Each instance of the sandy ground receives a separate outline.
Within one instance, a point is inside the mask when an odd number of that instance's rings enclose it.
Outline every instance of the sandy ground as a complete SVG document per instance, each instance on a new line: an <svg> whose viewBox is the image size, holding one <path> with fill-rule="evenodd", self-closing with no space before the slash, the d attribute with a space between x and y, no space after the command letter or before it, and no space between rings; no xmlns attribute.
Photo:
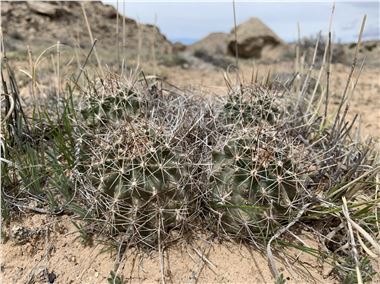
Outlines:
<svg viewBox="0 0 380 284"><path fill-rule="evenodd" d="M109 247L95 241L92 246L85 246L80 242L79 233L66 216L60 217L49 217L45 215L29 215L24 220L13 224L9 229L9 234L21 227L32 233L23 240L23 244L18 244L13 240L9 240L1 245L2 254L1 271L3 283L46 283L47 278L55 278L54 283L106 283L114 264L116 257L115 251L103 252ZM163 256L164 278L166 283L274 283L266 258L254 249L241 244L226 242L222 243L207 240L205 236L200 236L191 244L178 244L165 251ZM162 281L162 275L160 271L160 258L158 252L139 252L132 250L126 252L119 268L119 274L123 275L126 282L131 283L153 283ZM332 269L327 265L323 266L307 255L289 251L290 255L299 259L301 263L295 264L290 261L286 262L282 256L277 256L277 266L289 283L336 283L328 274ZM312 246L315 242L305 237L305 242Z"/></svg>

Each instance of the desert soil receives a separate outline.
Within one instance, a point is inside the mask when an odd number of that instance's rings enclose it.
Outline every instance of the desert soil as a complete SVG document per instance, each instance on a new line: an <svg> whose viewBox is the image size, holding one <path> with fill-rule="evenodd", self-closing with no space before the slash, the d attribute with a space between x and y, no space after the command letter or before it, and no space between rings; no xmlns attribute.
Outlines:
<svg viewBox="0 0 380 284"><path fill-rule="evenodd" d="M69 217L52 217L41 215L29 215L17 224L14 223L9 229L9 235L22 228L30 231L29 237L17 238L23 244L17 244L13 241L8 241L1 245L2 249L2 256L1 271L3 283L46 283L47 278L55 278L54 283L106 283L114 264L116 257L115 251L107 251L107 246L95 240L93 246L84 246L80 241L77 228L70 222ZM181 243L164 252L164 277L166 282L171 283L274 283L266 258L254 249L243 244L227 242L219 243L200 234L191 244ZM136 283L150 283L162 281L160 270L160 255L156 252L145 252L132 250L126 252L120 265L118 273L124 276L124 281ZM275 259L279 269L290 283L300 282L317 283L336 283L329 274L332 268L326 265L317 264L313 258L295 251L287 252L300 260L300 264L286 263L280 254ZM305 242L311 246L316 245L311 239L304 237Z"/></svg>

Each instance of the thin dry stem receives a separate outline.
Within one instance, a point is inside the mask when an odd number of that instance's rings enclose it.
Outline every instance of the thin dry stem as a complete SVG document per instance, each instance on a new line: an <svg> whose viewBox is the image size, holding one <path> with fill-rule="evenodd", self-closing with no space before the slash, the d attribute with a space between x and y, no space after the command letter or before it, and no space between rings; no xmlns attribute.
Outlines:
<svg viewBox="0 0 380 284"><path fill-rule="evenodd" d="M353 256L355 263L355 267L357 278L358 283L360 284L364 283L363 282L359 266L359 261L358 252L356 246L356 244L353 231L352 228L351 222L349 222L350 219L348 210L346 198L344 197L342 197L343 204L342 207L342 211L347 221L347 225L349 233L350 241L351 241L351 245Z"/></svg>
<svg viewBox="0 0 380 284"><path fill-rule="evenodd" d="M233 0L233 11L234 23L234 27L235 45L235 61L237 69L239 69L239 62L238 47L237 34L237 30L236 13L235 0Z"/></svg>
<svg viewBox="0 0 380 284"><path fill-rule="evenodd" d="M89 35L91 43L93 46L94 52L98 65L99 68L101 72L103 78L104 76L105 78L105 73L104 73L102 65L97 53L95 46L93 44L96 39L94 39L92 33L91 29L87 16L85 9L84 3L82 1L81 6L82 10L85 21Z"/></svg>

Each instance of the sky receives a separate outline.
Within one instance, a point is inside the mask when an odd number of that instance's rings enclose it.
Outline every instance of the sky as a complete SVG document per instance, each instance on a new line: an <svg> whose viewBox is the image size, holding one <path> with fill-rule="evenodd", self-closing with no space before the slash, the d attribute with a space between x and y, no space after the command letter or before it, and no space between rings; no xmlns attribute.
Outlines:
<svg viewBox="0 0 380 284"><path fill-rule="evenodd" d="M123 15L124 8L126 16L137 20L142 23L156 24L167 38L173 42L178 41L189 44L201 39L212 32L230 32L234 22L232 1L196 1L182 0L172 1L168 0L164 1L155 0L141 1L120 0L118 4L119 10ZM300 23L301 36L316 36L320 30L326 35L328 28L329 20L332 8L332 1L281 1L240 1L236 0L236 9L237 25L253 17L258 17L276 33L282 39L289 42L297 40L297 23ZM335 41L348 42L356 41L363 16L367 13L367 20L364 35L364 39L380 39L379 30L380 25L379 21L380 7L379 0L373 0L369 2L363 1L336 1L336 5L332 28ZM102 1L111 4L116 7L116 1Z"/></svg>

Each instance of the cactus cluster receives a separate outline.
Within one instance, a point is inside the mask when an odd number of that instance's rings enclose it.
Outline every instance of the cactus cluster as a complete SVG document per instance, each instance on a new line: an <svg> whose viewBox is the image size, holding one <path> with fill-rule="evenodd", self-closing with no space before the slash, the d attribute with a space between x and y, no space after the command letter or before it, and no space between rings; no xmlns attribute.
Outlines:
<svg viewBox="0 0 380 284"><path fill-rule="evenodd" d="M281 116L286 114L285 104L291 107L291 105L282 97L280 93L270 92L266 89L262 87L253 85L246 86L241 86L236 90L231 91L226 101L223 106L223 110L221 114L221 119L224 119L226 123L239 124L239 123L246 124L257 124L265 121L270 124L272 124L279 120Z"/></svg>
<svg viewBox="0 0 380 284"><path fill-rule="evenodd" d="M332 139L318 130L318 123L304 124L302 109L295 107L297 98L256 85L240 86L231 90L228 96L212 104L196 96L183 95L172 91L164 92L154 85L137 89L138 84L112 87L113 81L110 85L84 95L81 107L82 122L79 131L82 141L75 180L80 182L79 194L92 219L103 220L96 223L114 235L125 232L130 242L153 246L167 237L174 228L181 232L205 222L205 227L222 231L228 236L264 242L280 228L291 222L299 212L299 208L317 194L316 188L328 187L327 180L321 179L321 167L328 175L334 173L340 183L350 170L331 163L326 167L327 155L335 155L339 159L345 150L337 147L326 151L327 140ZM356 162L361 151L351 147L351 151L340 164Z"/></svg>
<svg viewBox="0 0 380 284"><path fill-rule="evenodd" d="M126 88L98 98L93 94L83 100L81 111L85 123L81 126L85 136L81 139L86 141L82 146L78 169L82 187L87 189L81 193L91 212L93 218L102 219L109 232L114 235L123 232L127 232L131 241L153 247L160 239L165 238L172 228L184 228L188 225L186 221L196 212L195 208L197 200L192 197L195 185L194 178L196 173L190 153L197 151L193 138L188 136L190 127L194 127L191 122L196 116L183 114L183 120L178 120L178 111L182 112L186 109L176 97L157 97L149 91L144 93L132 88Z"/></svg>
<svg viewBox="0 0 380 284"><path fill-rule="evenodd" d="M292 137L285 125L293 105L291 100L287 100L278 94L253 85L232 90L227 100L221 108L218 117L220 122L217 142L213 147L211 155L211 167L209 173L209 183L211 187L211 195L209 199L209 204L215 211L222 229L229 234L240 237L265 239L283 225L290 221L297 212L297 204L301 202L303 190L308 178L305 174L306 170L310 166L305 158L308 152Z"/></svg>
<svg viewBox="0 0 380 284"><path fill-rule="evenodd" d="M133 76L128 80L106 78L89 84L89 88L76 98L78 109L71 99L65 103L63 112L44 123L45 117L35 117L33 132L24 131L32 142L25 141L25 148L18 148L8 139L5 144L7 164L2 164L3 195L2 204L12 204L26 193L48 204L53 213L71 211L88 222L92 232L114 238L128 246L160 248L191 233L212 232L218 236L248 241L263 249L273 237L297 221L305 224L315 221L324 231L320 235L334 235L326 243L326 249L332 243L343 247L349 240L348 234L337 233L346 223L339 212L342 208L342 197L346 197L352 209L351 216L359 224L367 222L365 232L376 232L378 225L368 222L367 213L377 206L373 194L380 167L370 146L351 136L353 124L346 122L346 111L337 114L331 127L315 108L314 100L304 102L287 90L276 89L256 84L240 85L230 89L227 96L211 100L189 90L184 91L163 82ZM371 202L363 208L357 192L368 197ZM339 254L345 259L350 253L342 250ZM22 188L15 194L15 188Z"/></svg>
<svg viewBox="0 0 380 284"><path fill-rule="evenodd" d="M82 106L81 113L83 118L94 124L100 123L101 122L106 123L110 121L117 121L129 118L135 116L138 112L140 108L140 103L139 98L135 92L130 89L126 88L121 88L115 92L98 94L98 92L89 92L85 99L86 99L85 106Z"/></svg>
<svg viewBox="0 0 380 284"><path fill-rule="evenodd" d="M212 157L212 170L210 174L210 183L212 187L212 197L210 201L214 203L216 209L221 212L221 220L225 225L226 230L234 234L249 236L250 233L267 235L272 234L280 226L287 223L295 214L295 210L306 176L299 171L305 166L300 162L305 152L290 146L288 141L277 136L282 133L266 129L261 134L259 128L254 128L237 137L230 137L220 151L214 151Z"/></svg>

